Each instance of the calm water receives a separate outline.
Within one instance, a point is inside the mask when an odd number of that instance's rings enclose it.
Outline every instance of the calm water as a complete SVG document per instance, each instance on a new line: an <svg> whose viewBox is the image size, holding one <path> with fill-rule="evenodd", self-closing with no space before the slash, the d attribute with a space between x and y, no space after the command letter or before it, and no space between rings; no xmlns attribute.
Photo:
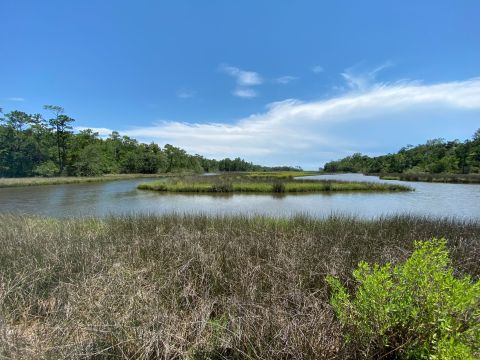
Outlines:
<svg viewBox="0 0 480 360"><path fill-rule="evenodd" d="M320 194L295 195L279 197L268 195L232 195L226 196L165 194L135 189L138 184L153 179L136 179L103 183L59 185L16 188L0 188L0 212L9 212L46 215L58 217L73 216L104 216L114 214L143 213L156 214L173 213L246 214L263 214L275 216L290 216L300 213L304 213L319 217L327 216L333 213L347 214L366 218L405 213L431 216L452 217L467 219L480 219L480 185L438 184L414 182L386 181L392 183L403 183L415 188L416 192L394 193L344 193L328 195ZM377 177L354 174L324 175L309 178L383 182Z"/></svg>

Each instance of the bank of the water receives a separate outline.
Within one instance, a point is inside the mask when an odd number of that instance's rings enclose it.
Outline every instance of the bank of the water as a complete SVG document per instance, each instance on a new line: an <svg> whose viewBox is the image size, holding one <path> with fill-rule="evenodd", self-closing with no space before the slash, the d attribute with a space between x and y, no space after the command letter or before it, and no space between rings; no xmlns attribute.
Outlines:
<svg viewBox="0 0 480 360"><path fill-rule="evenodd" d="M444 183L467 184L480 184L480 174L440 174L418 173L391 173L389 174L372 174L375 175L379 175L380 178L386 180L397 180L415 182L423 182Z"/></svg>
<svg viewBox="0 0 480 360"><path fill-rule="evenodd" d="M108 174L100 176L84 177L67 176L61 177L36 177L14 178L0 178L0 188L11 187L36 186L47 185L77 184L90 183L94 183L110 181L146 178L173 177L180 176L184 174L172 173L164 173L160 174Z"/></svg>
<svg viewBox="0 0 480 360"><path fill-rule="evenodd" d="M480 275L480 223L476 221L458 221L408 216L385 218L369 221L349 217L335 216L320 220L302 216L293 218L182 216L132 216L60 220L49 218L9 215L0 215L0 316L2 320L0 336L0 352L6 358L116 358L260 358L266 359L305 358L354 358L358 349L351 348L342 336L342 330L329 303L330 293L325 281L326 275L336 275L343 283L353 284L352 271L361 259L373 263L399 263L411 254L414 240L446 237L456 274L470 274L476 280Z"/></svg>

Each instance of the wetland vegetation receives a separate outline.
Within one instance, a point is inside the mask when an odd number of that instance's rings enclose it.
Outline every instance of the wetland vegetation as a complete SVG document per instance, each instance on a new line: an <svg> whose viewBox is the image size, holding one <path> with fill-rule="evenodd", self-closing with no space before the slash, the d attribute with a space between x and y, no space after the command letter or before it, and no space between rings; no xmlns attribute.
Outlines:
<svg viewBox="0 0 480 360"><path fill-rule="evenodd" d="M444 183L471 184L480 184L480 174L442 174L420 173L402 173L398 174L380 174L380 179L389 180L414 181Z"/></svg>
<svg viewBox="0 0 480 360"><path fill-rule="evenodd" d="M480 275L480 224L476 221L462 221L405 216L366 220L337 216L321 220L302 216L288 219L262 217L142 216L78 219L58 219L0 214L0 314L2 330L0 334L0 355L6 358L102 358L170 359L189 358L307 359L358 358L365 354L365 346L360 342L346 342L347 331L331 304L332 289L325 278L335 276L351 293L357 288L353 274L359 262L399 265L410 257L414 249L414 239L446 238L454 276L461 278L468 274L476 282ZM401 350L393 355L402 356Z"/></svg>
<svg viewBox="0 0 480 360"><path fill-rule="evenodd" d="M35 186L44 185L71 184L91 183L118 180L125 180L139 178L152 178L169 176L165 174L160 175L156 174L105 174L107 175L99 176L85 177L81 176L77 177L37 177L15 178L0 178L0 188L11 187Z"/></svg>
<svg viewBox="0 0 480 360"><path fill-rule="evenodd" d="M265 173L224 174L205 177L206 176L188 176L179 178L175 177L141 184L137 187L142 190L152 190L162 192L193 193L303 193L326 192L357 191L369 191L373 192L392 191L412 191L413 189L403 185L395 184L356 182L322 180L295 179L296 176L315 175L317 173L295 172L282 172L276 173L269 172Z"/></svg>

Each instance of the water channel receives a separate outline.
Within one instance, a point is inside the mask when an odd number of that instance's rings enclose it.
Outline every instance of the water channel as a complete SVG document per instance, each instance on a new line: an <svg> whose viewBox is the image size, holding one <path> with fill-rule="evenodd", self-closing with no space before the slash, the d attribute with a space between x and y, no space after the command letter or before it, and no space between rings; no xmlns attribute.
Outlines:
<svg viewBox="0 0 480 360"><path fill-rule="evenodd" d="M202 213L218 215L237 214L249 215L256 214L275 216L293 216L297 214L308 214L315 217L324 217L333 214L345 214L365 218L371 218L401 214L410 214L437 217L450 217L480 220L480 185L474 185L410 182L381 180L377 177L357 174L341 174L337 175L322 175L308 178L321 179L334 179L350 181L359 181L401 183L414 188L414 192L376 193L365 193L359 192L324 194L310 194L281 196L245 194L217 195L168 194L136 189L140 182L154 181L154 179L137 179L96 183L36 186L12 188L0 188L0 212L42 215L57 217L82 216L102 216L138 213L151 214L182 213Z"/></svg>

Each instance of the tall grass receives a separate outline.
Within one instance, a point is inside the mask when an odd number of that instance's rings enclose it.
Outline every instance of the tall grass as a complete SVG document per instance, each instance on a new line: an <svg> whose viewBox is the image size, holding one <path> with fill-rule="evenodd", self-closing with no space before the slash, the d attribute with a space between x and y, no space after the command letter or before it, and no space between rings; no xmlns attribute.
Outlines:
<svg viewBox="0 0 480 360"><path fill-rule="evenodd" d="M480 184L480 174L441 174L419 173L402 173L398 174L380 174L380 178L386 180L418 181L423 182L452 183L475 184Z"/></svg>
<svg viewBox="0 0 480 360"><path fill-rule="evenodd" d="M184 192L207 193L225 192L226 193L238 192L273 193L293 193L347 191L372 191L376 192L387 191L412 191L413 189L402 185L392 184L360 182L327 181L323 180L292 180L282 181L277 178L263 178L259 179L246 176L209 176L200 178L196 177L164 180L140 184L138 188L144 190L151 190L169 192Z"/></svg>
<svg viewBox="0 0 480 360"><path fill-rule="evenodd" d="M296 177L307 176L312 176L321 174L319 172L311 171L267 171L263 172L249 172L244 175L250 178L278 178L287 179Z"/></svg>
<svg viewBox="0 0 480 360"><path fill-rule="evenodd" d="M103 182L117 180L125 180L139 178L145 178L149 177L153 178L169 176L165 174L110 174L106 175L93 177L53 177L49 178L43 177L14 178L0 178L0 188L9 187L35 186L44 185L73 184L82 183Z"/></svg>
<svg viewBox="0 0 480 360"><path fill-rule="evenodd" d="M382 263L403 261L412 253L413 239L429 239L434 236L447 238L455 272L479 278L480 274L480 223L404 216L367 221L338 216L319 221L302 215L289 220L263 217L155 216L137 216L65 220L7 215L0 215L0 355L6 358L45 359L115 358L122 359L238 358L255 359L294 359L353 358L356 350L346 345L331 307L325 277L332 274L348 285L352 283L352 271L360 260Z"/></svg>

